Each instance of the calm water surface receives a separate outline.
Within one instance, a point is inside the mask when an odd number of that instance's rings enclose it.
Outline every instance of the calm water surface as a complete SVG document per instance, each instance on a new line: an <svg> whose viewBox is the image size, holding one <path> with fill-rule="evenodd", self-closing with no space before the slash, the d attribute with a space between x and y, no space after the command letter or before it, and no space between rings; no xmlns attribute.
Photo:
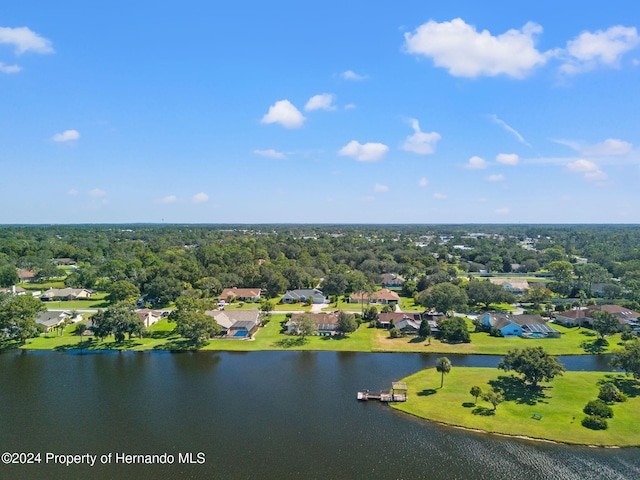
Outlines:
<svg viewBox="0 0 640 480"><path fill-rule="evenodd" d="M70 454L172 454L175 458L173 465L132 465L120 464L65 466L48 464L0 466L0 479L56 479L119 478L162 479L184 478L279 479L372 479L640 479L640 449L600 449L564 446L472 433L430 424L377 403L359 403L354 399L357 389L387 389L391 382L434 363L438 355L322 352L174 353L111 353L78 355L49 352L11 352L0 355L0 451ZM607 370L607 358L567 357L563 360L571 370ZM449 355L454 365L496 366L497 357ZM178 454L204 452L205 464L179 464Z"/></svg>

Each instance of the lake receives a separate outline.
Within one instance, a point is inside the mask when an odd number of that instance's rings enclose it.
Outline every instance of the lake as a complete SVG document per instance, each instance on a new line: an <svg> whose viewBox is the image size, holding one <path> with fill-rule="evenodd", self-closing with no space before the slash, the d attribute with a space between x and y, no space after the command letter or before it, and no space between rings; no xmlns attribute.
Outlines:
<svg viewBox="0 0 640 480"><path fill-rule="evenodd" d="M19 351L0 354L0 452L41 452L41 464L0 465L0 479L85 479L89 478L190 479L232 478L243 479L351 479L368 478L391 479L640 479L640 450L574 447L475 433L437 425L403 414L377 402L359 403L355 398L358 389L388 389L391 382L433 364L440 355L325 352L199 352L195 353L119 352L73 354L53 352ZM607 357L560 357L569 370L608 370ZM97 455L96 465L62 465L44 461L47 454ZM448 355L454 366L495 366L501 357ZM172 464L125 464L123 455L151 454L173 456Z"/></svg>

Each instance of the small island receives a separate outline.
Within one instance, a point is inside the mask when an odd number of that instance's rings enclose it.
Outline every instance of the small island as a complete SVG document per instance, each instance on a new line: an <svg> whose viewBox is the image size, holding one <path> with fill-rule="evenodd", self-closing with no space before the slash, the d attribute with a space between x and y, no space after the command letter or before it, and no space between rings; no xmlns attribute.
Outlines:
<svg viewBox="0 0 640 480"><path fill-rule="evenodd" d="M428 368L403 379L408 389L406 402L391 404L393 408L421 418L447 425L484 432L561 443L608 447L628 447L640 445L640 431L637 427L637 413L640 408L640 381L633 377L620 373L592 372L565 372L551 381L532 385L511 371L488 368L454 367L448 373L437 368ZM605 419L606 429L597 430L583 426L583 419L590 416L583 411L588 403L596 401L604 385L613 386L623 394L625 401L596 402L606 405L614 416Z"/></svg>

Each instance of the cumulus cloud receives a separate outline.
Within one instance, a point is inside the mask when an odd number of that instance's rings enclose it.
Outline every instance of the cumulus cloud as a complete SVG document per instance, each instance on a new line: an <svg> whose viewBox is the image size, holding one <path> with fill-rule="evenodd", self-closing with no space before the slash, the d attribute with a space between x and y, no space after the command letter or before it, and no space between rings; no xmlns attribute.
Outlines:
<svg viewBox="0 0 640 480"><path fill-rule="evenodd" d="M78 140L81 136L77 130L67 130L63 132L53 135L51 139L56 142L66 142Z"/></svg>
<svg viewBox="0 0 640 480"><path fill-rule="evenodd" d="M401 147L402 150L413 152L422 155L434 154L436 144L442 138L437 132L426 133L421 131L418 120L414 119L410 119L410 124L414 131L413 135L408 136L405 142Z"/></svg>
<svg viewBox="0 0 640 480"><path fill-rule="evenodd" d="M432 58L436 66L446 68L451 75L461 77L495 76L502 74L516 78L525 78L534 68L545 64L548 55L540 52L535 48L535 35L542 32L542 27L532 22L527 23L520 30L512 29L502 34L495 36L486 30L479 32L459 17L451 21L439 23L432 20L418 27L414 33L405 32L405 49L409 53Z"/></svg>
<svg viewBox="0 0 640 480"><path fill-rule="evenodd" d="M376 184L374 187L374 192L379 193L381 193L389 191L389 187L385 185L380 184Z"/></svg>
<svg viewBox="0 0 640 480"><path fill-rule="evenodd" d="M484 169L488 166L486 161L482 158L478 156L472 156L465 165L465 168L470 169Z"/></svg>
<svg viewBox="0 0 640 480"><path fill-rule="evenodd" d="M20 72L22 70L20 66L16 65L7 65L2 62L0 62L0 72L9 74L16 73Z"/></svg>
<svg viewBox="0 0 640 480"><path fill-rule="evenodd" d="M600 170L599 166L595 162L584 159L579 159L566 165L566 167L569 172L576 173L583 173L586 180L598 183L604 182L608 179L608 175L604 172Z"/></svg>
<svg viewBox="0 0 640 480"><path fill-rule="evenodd" d="M615 67L619 66L620 60L624 54L640 45L640 38L635 27L626 27L618 25L609 28L605 31L599 30L594 33L584 32L574 39L568 42L566 49L561 55L565 57L565 62L560 68L563 73L570 74L575 74L591 70L599 66Z"/></svg>
<svg viewBox="0 0 640 480"><path fill-rule="evenodd" d="M340 75L343 79L347 80L356 81L360 81L365 80L369 78L367 75L362 75L358 74L351 70L347 70L347 71L341 73Z"/></svg>
<svg viewBox="0 0 640 480"><path fill-rule="evenodd" d="M510 209L506 207L502 207L495 210L495 213L502 215L505 215L510 213Z"/></svg>
<svg viewBox="0 0 640 480"><path fill-rule="evenodd" d="M490 182L498 182L503 181L505 180L505 176L502 174L493 174L486 177L484 179Z"/></svg>
<svg viewBox="0 0 640 480"><path fill-rule="evenodd" d="M256 149L258 150L253 150L253 154L274 159L286 159L286 155L273 149L261 150Z"/></svg>
<svg viewBox="0 0 640 480"><path fill-rule="evenodd" d="M625 155L631 151L632 145L631 143L618 139L608 139L601 143L586 147L582 151L583 154L589 156L614 156Z"/></svg>
<svg viewBox="0 0 640 480"><path fill-rule="evenodd" d="M288 100L282 100L276 102L274 105L270 106L268 113L263 116L261 123L266 124L277 123L286 128L298 128L303 125L305 118L297 108Z"/></svg>
<svg viewBox="0 0 640 480"><path fill-rule="evenodd" d="M338 155L351 157L363 162L375 162L382 159L389 149L385 144L379 143L370 143L361 144L357 141L353 140L339 150Z"/></svg>
<svg viewBox="0 0 640 480"><path fill-rule="evenodd" d="M310 98L304 107L305 111L322 110L336 110L337 107L333 104L335 97L333 94L324 93L322 94L316 95Z"/></svg>
<svg viewBox="0 0 640 480"><path fill-rule="evenodd" d="M438 200L443 200L447 198L447 195L440 193L434 193L432 197Z"/></svg>
<svg viewBox="0 0 640 480"><path fill-rule="evenodd" d="M514 166L518 164L519 162L519 156L516 154L505 154L501 153L496 156L496 161L501 164Z"/></svg>
<svg viewBox="0 0 640 480"><path fill-rule="evenodd" d="M175 195L168 195L157 200L157 203L165 204L169 204L174 203L177 201L177 196Z"/></svg>
<svg viewBox="0 0 640 480"><path fill-rule="evenodd" d="M15 46L15 54L19 55L30 51L36 53L44 54L53 53L54 51L51 45L51 41L37 34L28 28L24 27L13 28L7 27L0 27L0 44L7 44Z"/></svg>
<svg viewBox="0 0 640 480"><path fill-rule="evenodd" d="M418 185L421 187L426 187L428 184L428 179L426 177L422 177L418 182Z"/></svg>
<svg viewBox="0 0 640 480"><path fill-rule="evenodd" d="M96 198L103 197L107 195L107 192L98 188L96 188L89 191L89 195L92 197Z"/></svg>
<svg viewBox="0 0 640 480"><path fill-rule="evenodd" d="M208 201L209 198L207 194L203 192L202 192L195 194L192 198L193 203L203 203L207 201Z"/></svg>

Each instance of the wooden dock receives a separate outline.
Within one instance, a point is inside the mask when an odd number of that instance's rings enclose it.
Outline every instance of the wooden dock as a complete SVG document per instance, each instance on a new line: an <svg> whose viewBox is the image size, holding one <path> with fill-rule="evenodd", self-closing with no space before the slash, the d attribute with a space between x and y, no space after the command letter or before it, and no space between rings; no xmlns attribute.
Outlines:
<svg viewBox="0 0 640 480"><path fill-rule="evenodd" d="M407 399L406 388L406 384L401 384L397 382L394 382L391 392L386 392L380 391L378 394L367 391L369 390L359 391L357 394L357 400L361 401L376 400L386 403L391 402L405 402ZM399 389L399 393L395 391Z"/></svg>

